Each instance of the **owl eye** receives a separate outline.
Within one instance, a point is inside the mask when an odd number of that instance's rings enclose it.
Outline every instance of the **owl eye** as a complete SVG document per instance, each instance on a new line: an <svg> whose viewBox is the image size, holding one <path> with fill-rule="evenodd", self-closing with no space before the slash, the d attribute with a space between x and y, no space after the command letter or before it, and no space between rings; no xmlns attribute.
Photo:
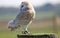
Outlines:
<svg viewBox="0 0 60 38"><path fill-rule="evenodd" d="M24 7L24 5L20 6L23 7Z"/></svg>

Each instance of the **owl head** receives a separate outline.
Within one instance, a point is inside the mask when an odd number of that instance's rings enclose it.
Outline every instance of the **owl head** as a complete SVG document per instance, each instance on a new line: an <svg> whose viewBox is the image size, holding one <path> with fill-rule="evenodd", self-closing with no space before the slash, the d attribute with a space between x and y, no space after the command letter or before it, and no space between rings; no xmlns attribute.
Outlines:
<svg viewBox="0 0 60 38"><path fill-rule="evenodd" d="M22 10L27 10L32 9L32 7L31 3L27 2L29 1L25 1L21 3L20 8Z"/></svg>

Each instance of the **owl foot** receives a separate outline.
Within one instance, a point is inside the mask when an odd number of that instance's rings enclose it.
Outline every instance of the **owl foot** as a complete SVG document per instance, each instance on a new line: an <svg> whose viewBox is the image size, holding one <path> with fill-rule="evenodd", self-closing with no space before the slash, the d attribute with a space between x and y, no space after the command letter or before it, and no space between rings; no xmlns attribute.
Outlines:
<svg viewBox="0 0 60 38"><path fill-rule="evenodd" d="M30 34L30 32L26 31L22 31L22 34Z"/></svg>

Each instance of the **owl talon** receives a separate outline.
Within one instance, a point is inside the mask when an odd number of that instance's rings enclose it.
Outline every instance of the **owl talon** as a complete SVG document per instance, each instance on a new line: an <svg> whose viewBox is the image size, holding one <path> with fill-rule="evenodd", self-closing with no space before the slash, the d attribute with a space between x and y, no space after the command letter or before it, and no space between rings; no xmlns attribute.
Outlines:
<svg viewBox="0 0 60 38"><path fill-rule="evenodd" d="M30 34L30 32L26 31L22 31L22 34Z"/></svg>

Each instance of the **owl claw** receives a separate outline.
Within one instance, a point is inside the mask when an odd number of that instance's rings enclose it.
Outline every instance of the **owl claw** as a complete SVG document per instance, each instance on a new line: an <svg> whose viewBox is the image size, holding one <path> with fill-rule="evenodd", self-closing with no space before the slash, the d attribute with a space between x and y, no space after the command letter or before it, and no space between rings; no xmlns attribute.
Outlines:
<svg viewBox="0 0 60 38"><path fill-rule="evenodd" d="M22 34L30 34L30 32L26 31L22 31Z"/></svg>

